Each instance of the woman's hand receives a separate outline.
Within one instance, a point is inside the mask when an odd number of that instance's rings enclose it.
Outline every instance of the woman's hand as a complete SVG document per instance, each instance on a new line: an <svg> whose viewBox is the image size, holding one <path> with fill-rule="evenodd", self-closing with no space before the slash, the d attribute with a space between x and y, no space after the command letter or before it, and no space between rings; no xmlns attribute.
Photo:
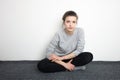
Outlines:
<svg viewBox="0 0 120 80"><path fill-rule="evenodd" d="M49 60L53 61L51 62L55 62L58 61L56 62L61 61L63 60L63 57L60 57L54 54L51 54L49 58ZM66 69L70 71L74 70L75 66L70 62L72 62L72 58L69 62L62 64Z"/></svg>
<svg viewBox="0 0 120 80"><path fill-rule="evenodd" d="M59 61L64 59L63 58L58 56L54 54L50 54L49 60L51 60L53 62L57 60Z"/></svg>
<svg viewBox="0 0 120 80"><path fill-rule="evenodd" d="M71 63L72 61L72 59L64 65L65 68L70 71L74 70L75 66Z"/></svg>

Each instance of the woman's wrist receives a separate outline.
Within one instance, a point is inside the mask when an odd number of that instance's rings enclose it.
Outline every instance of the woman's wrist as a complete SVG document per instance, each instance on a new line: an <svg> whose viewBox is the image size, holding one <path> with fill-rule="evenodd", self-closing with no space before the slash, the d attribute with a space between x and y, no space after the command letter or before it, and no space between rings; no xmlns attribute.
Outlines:
<svg viewBox="0 0 120 80"><path fill-rule="evenodd" d="M61 60L65 60L65 56L63 56L62 55Z"/></svg>
<svg viewBox="0 0 120 80"><path fill-rule="evenodd" d="M54 62L59 64L63 66L64 68L66 65L66 63L60 60L61 61L54 61Z"/></svg>

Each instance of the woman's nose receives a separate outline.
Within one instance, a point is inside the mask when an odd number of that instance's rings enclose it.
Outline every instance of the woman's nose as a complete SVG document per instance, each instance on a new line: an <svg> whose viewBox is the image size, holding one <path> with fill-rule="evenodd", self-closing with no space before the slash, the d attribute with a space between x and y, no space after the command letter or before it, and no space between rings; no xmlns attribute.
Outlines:
<svg viewBox="0 0 120 80"><path fill-rule="evenodd" d="M72 25L72 22L70 22L70 25Z"/></svg>

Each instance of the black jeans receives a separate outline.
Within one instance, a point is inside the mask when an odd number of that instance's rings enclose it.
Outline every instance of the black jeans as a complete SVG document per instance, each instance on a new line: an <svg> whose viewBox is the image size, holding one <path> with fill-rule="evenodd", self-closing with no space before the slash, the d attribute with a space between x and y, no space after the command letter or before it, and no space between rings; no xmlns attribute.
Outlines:
<svg viewBox="0 0 120 80"><path fill-rule="evenodd" d="M50 73L51 72L55 72L64 71L67 69L65 68L61 65L58 64L54 62L52 62L48 59L46 58L42 60L38 63L38 65L37 66L40 71L43 72ZM89 52L83 52L77 56L74 58L73 57L73 61L71 63L75 65L76 66L82 66L87 64L92 61L93 57L93 55ZM66 60L62 60L65 62L68 62L70 59Z"/></svg>

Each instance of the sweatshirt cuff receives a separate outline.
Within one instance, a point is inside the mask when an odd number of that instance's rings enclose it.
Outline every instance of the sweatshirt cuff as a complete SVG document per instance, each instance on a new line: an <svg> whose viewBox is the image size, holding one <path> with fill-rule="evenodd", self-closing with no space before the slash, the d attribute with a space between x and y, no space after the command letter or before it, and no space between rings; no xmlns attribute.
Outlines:
<svg viewBox="0 0 120 80"><path fill-rule="evenodd" d="M51 56L49 55L53 53L47 53L46 58L50 59L48 58Z"/></svg>
<svg viewBox="0 0 120 80"><path fill-rule="evenodd" d="M80 52L76 50L72 53L76 54L74 55L77 56L82 52Z"/></svg>

